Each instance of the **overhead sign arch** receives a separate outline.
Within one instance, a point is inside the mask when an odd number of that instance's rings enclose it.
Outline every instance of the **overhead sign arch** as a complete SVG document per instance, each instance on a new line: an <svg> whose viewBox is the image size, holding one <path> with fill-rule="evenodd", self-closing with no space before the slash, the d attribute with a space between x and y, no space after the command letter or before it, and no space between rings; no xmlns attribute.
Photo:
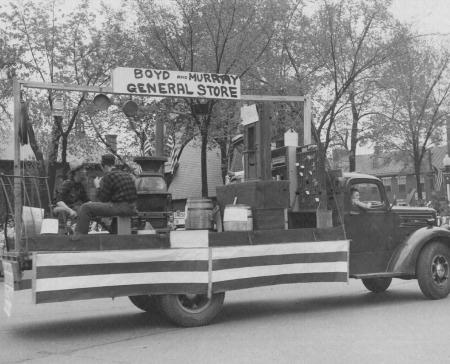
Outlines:
<svg viewBox="0 0 450 364"><path fill-rule="evenodd" d="M237 100L241 99L241 87L239 77L235 75L208 73L177 71L137 68L118 67L113 70L111 74L112 78L112 88L115 93L145 96L154 96L165 97L169 96L178 97Z"/></svg>

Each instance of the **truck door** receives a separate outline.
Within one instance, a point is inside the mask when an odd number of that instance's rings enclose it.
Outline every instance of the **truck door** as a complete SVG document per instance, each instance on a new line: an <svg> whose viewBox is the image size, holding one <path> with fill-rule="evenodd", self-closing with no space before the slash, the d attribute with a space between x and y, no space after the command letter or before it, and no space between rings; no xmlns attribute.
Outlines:
<svg viewBox="0 0 450 364"><path fill-rule="evenodd" d="M388 262L395 247L394 238L394 216L389 207L389 203L385 194L384 188L380 182L376 181L352 180L347 187L344 208L344 220L347 236L351 239L350 252L350 275L385 272ZM359 194L359 204L352 203L352 194L357 195L356 190Z"/></svg>

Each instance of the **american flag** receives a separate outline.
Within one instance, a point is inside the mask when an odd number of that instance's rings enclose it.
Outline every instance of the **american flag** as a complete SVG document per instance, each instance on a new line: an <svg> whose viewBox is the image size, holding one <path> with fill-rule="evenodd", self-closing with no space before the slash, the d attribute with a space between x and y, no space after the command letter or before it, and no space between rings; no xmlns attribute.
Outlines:
<svg viewBox="0 0 450 364"><path fill-rule="evenodd" d="M443 171L439 168L433 165L434 175L434 187L435 191L440 191L443 181Z"/></svg>
<svg viewBox="0 0 450 364"><path fill-rule="evenodd" d="M168 161L166 165L166 172L172 174L174 174L176 170L181 153L181 148L177 145L173 136L174 135L169 135L166 142L166 150L171 153L170 154Z"/></svg>
<svg viewBox="0 0 450 364"><path fill-rule="evenodd" d="M143 131L142 136L142 142L143 140L142 147L142 151L144 156L147 155L151 155L151 153L152 147L148 137L147 136Z"/></svg>

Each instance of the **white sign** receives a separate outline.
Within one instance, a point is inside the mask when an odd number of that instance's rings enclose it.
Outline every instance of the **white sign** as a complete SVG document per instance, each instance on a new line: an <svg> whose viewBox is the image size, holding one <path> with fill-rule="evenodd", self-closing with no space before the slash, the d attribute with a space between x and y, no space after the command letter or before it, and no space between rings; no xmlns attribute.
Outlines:
<svg viewBox="0 0 450 364"><path fill-rule="evenodd" d="M241 115L242 125L245 125L253 123L258 121L259 119L257 109L255 104L251 104L253 105L245 106L241 107Z"/></svg>
<svg viewBox="0 0 450 364"><path fill-rule="evenodd" d="M174 71L137 68L131 68L117 67L112 72L112 84L113 92L118 93L136 95L148 95L162 97L179 97L223 99L240 99L241 95L240 84L240 80L238 76L221 74Z"/></svg>

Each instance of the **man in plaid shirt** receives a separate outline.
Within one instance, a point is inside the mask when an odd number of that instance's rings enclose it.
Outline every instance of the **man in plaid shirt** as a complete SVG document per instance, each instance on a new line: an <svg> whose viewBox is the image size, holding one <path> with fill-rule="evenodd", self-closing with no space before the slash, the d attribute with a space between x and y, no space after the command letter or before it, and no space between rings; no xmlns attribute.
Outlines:
<svg viewBox="0 0 450 364"><path fill-rule="evenodd" d="M87 234L89 229L90 220L96 216L131 216L136 214L136 207L137 193L133 177L129 173L115 169L115 157L112 155L104 155L101 162L102 168L105 173L101 181L93 180L97 188L97 198L100 202L89 202L82 205L79 212L79 216L75 234Z"/></svg>

